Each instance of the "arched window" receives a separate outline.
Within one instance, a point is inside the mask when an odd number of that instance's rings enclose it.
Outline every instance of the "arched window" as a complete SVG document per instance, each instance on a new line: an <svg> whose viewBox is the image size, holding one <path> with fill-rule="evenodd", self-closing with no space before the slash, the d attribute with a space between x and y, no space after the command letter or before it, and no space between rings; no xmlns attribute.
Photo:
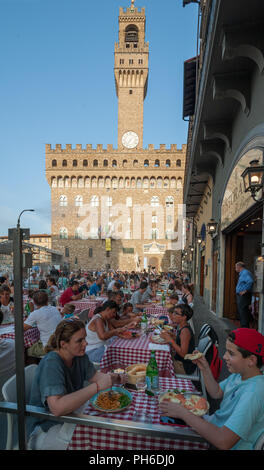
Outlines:
<svg viewBox="0 0 264 470"><path fill-rule="evenodd" d="M170 181L170 188L174 188L172 189L176 188L176 178L174 177L172 177Z"/></svg>
<svg viewBox="0 0 264 470"><path fill-rule="evenodd" d="M60 233L59 231L60 239L68 239L68 232L67 228L63 227L61 228L60 229Z"/></svg>
<svg viewBox="0 0 264 470"><path fill-rule="evenodd" d="M157 167L161 166L160 165L160 161L157 159L156 158L154 166Z"/></svg>
<svg viewBox="0 0 264 470"><path fill-rule="evenodd" d="M144 162L144 167L149 167L149 160L146 159Z"/></svg>
<svg viewBox="0 0 264 470"><path fill-rule="evenodd" d="M158 207L159 205L159 200L158 196L153 196L151 199L151 206L154 207Z"/></svg>
<svg viewBox="0 0 264 470"><path fill-rule="evenodd" d="M85 177L85 188L90 188L90 177Z"/></svg>
<svg viewBox="0 0 264 470"><path fill-rule="evenodd" d="M106 177L105 180L105 188L110 189L111 187L111 181L110 177Z"/></svg>
<svg viewBox="0 0 264 470"><path fill-rule="evenodd" d="M131 180L131 188L135 189L136 187L136 181L134 177L132 177Z"/></svg>
<svg viewBox="0 0 264 470"><path fill-rule="evenodd" d="M105 159L103 162L103 165L104 167L108 167L108 160Z"/></svg>
<svg viewBox="0 0 264 470"><path fill-rule="evenodd" d="M67 167L67 160L63 160L62 165L63 167Z"/></svg>
<svg viewBox="0 0 264 470"><path fill-rule="evenodd" d="M99 177L98 180L98 184L99 188L104 188L104 178L103 177Z"/></svg>
<svg viewBox="0 0 264 470"><path fill-rule="evenodd" d="M168 188L169 186L169 178L165 177L163 182L164 188Z"/></svg>
<svg viewBox="0 0 264 470"><path fill-rule="evenodd" d="M96 177L92 177L91 180L91 184L92 188L97 188L97 178Z"/></svg>
<svg viewBox="0 0 264 470"><path fill-rule="evenodd" d="M180 176L177 180L177 189L182 189L182 179Z"/></svg>
<svg viewBox="0 0 264 470"><path fill-rule="evenodd" d="M151 231L151 239L154 240L158 239L158 230L157 228L153 228Z"/></svg>
<svg viewBox="0 0 264 470"><path fill-rule="evenodd" d="M121 189L125 188L124 187L124 180L121 176L119 179L119 182L118 187Z"/></svg>
<svg viewBox="0 0 264 470"><path fill-rule="evenodd" d="M133 167L138 167L138 160L134 160L133 163Z"/></svg>
<svg viewBox="0 0 264 470"><path fill-rule="evenodd" d="M57 160L55 159L53 160L52 161L52 167L56 167L57 165Z"/></svg>
<svg viewBox="0 0 264 470"><path fill-rule="evenodd" d="M127 176L125 179L125 188L130 188L130 180Z"/></svg>
<svg viewBox="0 0 264 470"><path fill-rule="evenodd" d="M83 204L83 197L80 195L79 195L75 197L75 206L78 207L82 206Z"/></svg>
<svg viewBox="0 0 264 470"><path fill-rule="evenodd" d="M78 163L76 159L74 160L73 161L73 167L77 167Z"/></svg>
<svg viewBox="0 0 264 470"><path fill-rule="evenodd" d="M168 158L166 161L166 167L170 167L171 166L171 162Z"/></svg>
<svg viewBox="0 0 264 470"><path fill-rule="evenodd" d="M136 25L128 25L126 29L125 30L125 42L127 43L132 42L137 43L138 41L138 29Z"/></svg>
<svg viewBox="0 0 264 470"><path fill-rule="evenodd" d="M79 227L77 229L76 227L75 234L75 239L82 239L84 238L83 229Z"/></svg>
<svg viewBox="0 0 264 470"><path fill-rule="evenodd" d="M58 186L59 188L63 188L64 186L64 182L62 177L58 177Z"/></svg>
<svg viewBox="0 0 264 470"><path fill-rule="evenodd" d="M98 161L96 158L93 162L93 167L98 167Z"/></svg>
<svg viewBox="0 0 264 470"><path fill-rule="evenodd" d="M51 180L51 186L52 188L56 188L57 186L57 178L56 177L52 177Z"/></svg>
<svg viewBox="0 0 264 470"><path fill-rule="evenodd" d="M176 166L179 167L181 167L181 161L179 158L176 162Z"/></svg>
<svg viewBox="0 0 264 470"><path fill-rule="evenodd" d="M123 167L127 167L127 162L128 164L127 160L123 160Z"/></svg>
<svg viewBox="0 0 264 470"><path fill-rule="evenodd" d="M87 167L88 165L88 161L89 160L85 159L83 161L83 167Z"/></svg>
<svg viewBox="0 0 264 470"><path fill-rule="evenodd" d="M77 178L76 177L72 177L71 180L71 187L73 188L77 188Z"/></svg>
<svg viewBox="0 0 264 470"><path fill-rule="evenodd" d="M63 207L67 206L68 200L66 195L61 195L59 199L59 204L62 208Z"/></svg>
<svg viewBox="0 0 264 470"><path fill-rule="evenodd" d="M143 182L143 188L145 188L145 189L149 187L149 179L146 177L144 177Z"/></svg>
<svg viewBox="0 0 264 470"><path fill-rule="evenodd" d="M174 200L173 196L167 196L166 199L166 207L168 207L173 206L174 202Z"/></svg>
<svg viewBox="0 0 264 470"><path fill-rule="evenodd" d="M118 187L118 179L115 177L113 177L112 180L112 187L113 189L117 189Z"/></svg>
<svg viewBox="0 0 264 470"><path fill-rule="evenodd" d="M64 186L65 188L69 188L70 186L70 179L67 175L64 179Z"/></svg>
<svg viewBox="0 0 264 470"><path fill-rule="evenodd" d="M99 205L99 197L95 195L91 197L91 206L94 207L98 207Z"/></svg>
<svg viewBox="0 0 264 470"><path fill-rule="evenodd" d="M150 186L151 188L155 188L156 186L156 182L155 178L152 177L150 180Z"/></svg>
<svg viewBox="0 0 264 470"><path fill-rule="evenodd" d="M112 167L115 167L113 168L117 167L117 162L118 161L114 160L112 162Z"/></svg>
<svg viewBox="0 0 264 470"><path fill-rule="evenodd" d="M157 188L162 188L163 186L163 181L161 177L158 177L157 180Z"/></svg>
<svg viewBox="0 0 264 470"><path fill-rule="evenodd" d="M142 186L141 178L137 178L137 184L136 185L139 190Z"/></svg>
<svg viewBox="0 0 264 470"><path fill-rule="evenodd" d="M84 186L84 181L83 177L78 177L77 185L79 188L83 188Z"/></svg>

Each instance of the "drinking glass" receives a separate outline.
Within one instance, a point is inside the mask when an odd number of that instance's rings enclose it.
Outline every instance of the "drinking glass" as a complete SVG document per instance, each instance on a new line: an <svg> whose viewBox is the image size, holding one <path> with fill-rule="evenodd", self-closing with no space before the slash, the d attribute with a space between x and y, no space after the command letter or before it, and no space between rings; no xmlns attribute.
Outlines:
<svg viewBox="0 0 264 470"><path fill-rule="evenodd" d="M136 387L139 392L141 392L145 391L145 390L147 386L146 384L146 380L145 376L138 378L136 383Z"/></svg>

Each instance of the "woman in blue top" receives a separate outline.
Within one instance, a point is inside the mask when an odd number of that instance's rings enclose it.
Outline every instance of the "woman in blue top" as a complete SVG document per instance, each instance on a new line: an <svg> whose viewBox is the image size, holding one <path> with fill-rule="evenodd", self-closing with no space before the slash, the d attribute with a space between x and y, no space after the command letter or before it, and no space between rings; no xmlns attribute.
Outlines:
<svg viewBox="0 0 264 470"><path fill-rule="evenodd" d="M240 328L230 333L226 342L226 351L224 357L231 375L219 384L215 381L208 363L204 357L195 361L202 372L207 390L211 397L217 399L222 399L220 407L214 414L202 418L193 414L182 406L175 403L164 402L160 404L161 413L166 416L176 417L183 420L216 448L224 450L253 450L256 442L264 430L264 407L263 403L264 391L264 377L260 370L264 360L264 336L254 329Z"/></svg>
<svg viewBox="0 0 264 470"><path fill-rule="evenodd" d="M31 390L30 405L46 408L46 410L56 416L66 415L78 410L93 396L100 391L109 388L116 382L121 383L120 375L112 374L106 374L96 371L85 352L87 346L85 325L81 320L74 318L68 318L59 323L54 333L50 338L45 350L46 354L40 362L35 374ZM63 450L67 448L75 428L74 424L58 424L54 421L47 421L34 418L32 425L34 430L30 437L28 447L33 450Z"/></svg>

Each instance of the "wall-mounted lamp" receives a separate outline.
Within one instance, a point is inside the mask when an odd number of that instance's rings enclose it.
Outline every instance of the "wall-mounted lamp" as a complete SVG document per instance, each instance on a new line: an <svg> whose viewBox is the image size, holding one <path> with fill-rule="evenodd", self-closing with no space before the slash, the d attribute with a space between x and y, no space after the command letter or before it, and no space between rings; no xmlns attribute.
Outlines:
<svg viewBox="0 0 264 470"><path fill-rule="evenodd" d="M200 246L202 242L202 238L201 234L198 234L196 238L197 238L197 242Z"/></svg>
<svg viewBox="0 0 264 470"><path fill-rule="evenodd" d="M244 189L245 193L250 191L252 197L256 202L260 202L264 201L264 197L263 197L259 199L256 198L256 194L259 190L263 190L264 178L263 179L264 171L264 166L260 165L258 160L252 160L249 167L247 167L241 175L243 179L244 185Z"/></svg>
<svg viewBox="0 0 264 470"><path fill-rule="evenodd" d="M214 234L215 235L216 235L218 226L218 222L214 221L214 219L210 219L209 223L207 225L207 230L208 234L210 234L213 239Z"/></svg>

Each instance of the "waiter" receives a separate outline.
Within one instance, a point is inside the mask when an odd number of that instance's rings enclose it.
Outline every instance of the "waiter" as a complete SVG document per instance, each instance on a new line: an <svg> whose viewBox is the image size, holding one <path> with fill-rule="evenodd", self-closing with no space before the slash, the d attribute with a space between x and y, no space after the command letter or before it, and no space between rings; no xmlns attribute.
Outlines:
<svg viewBox="0 0 264 470"><path fill-rule="evenodd" d="M242 262L237 262L235 265L235 269L239 276L236 288L236 294L237 306L240 318L240 323L241 327L245 328L249 328L250 319L250 315L249 306L251 303L252 294L252 290L254 282L253 276L249 270L245 269L245 264Z"/></svg>

